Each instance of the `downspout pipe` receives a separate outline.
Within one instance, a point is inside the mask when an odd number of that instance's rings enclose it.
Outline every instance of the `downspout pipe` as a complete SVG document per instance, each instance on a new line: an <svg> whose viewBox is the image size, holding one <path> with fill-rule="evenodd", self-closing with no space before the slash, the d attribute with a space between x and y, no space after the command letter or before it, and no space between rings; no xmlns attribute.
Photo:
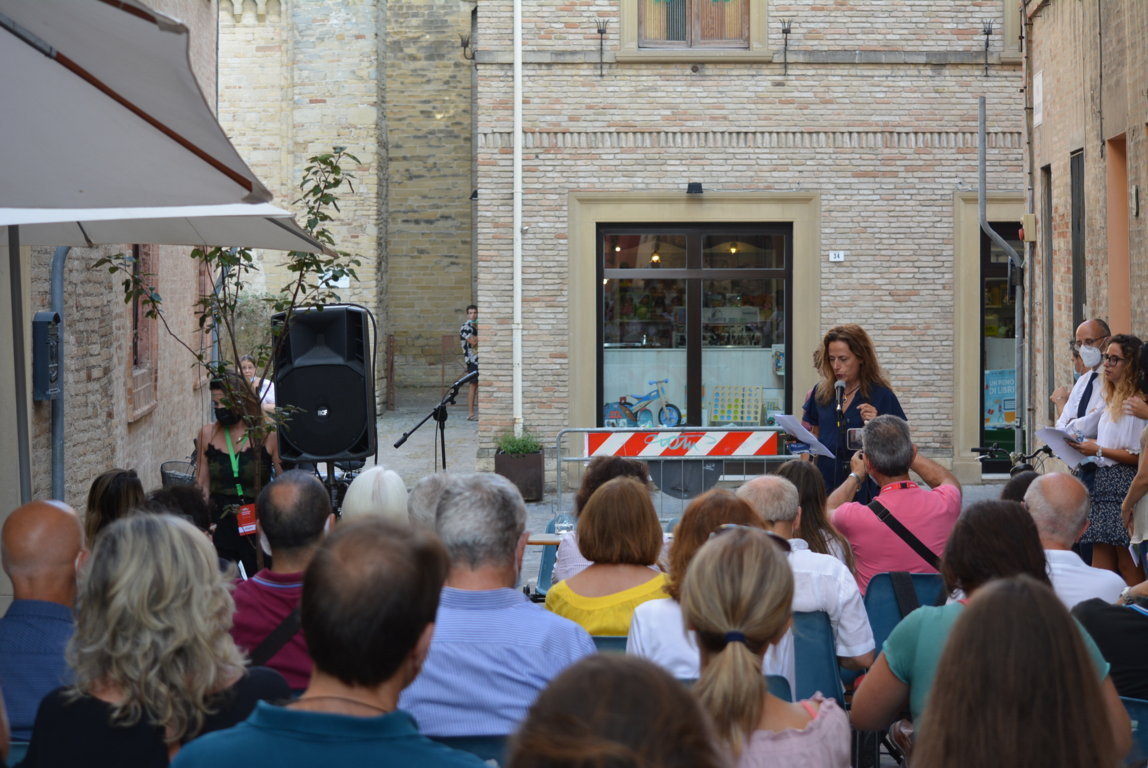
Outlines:
<svg viewBox="0 0 1148 768"><path fill-rule="evenodd" d="M523 432L522 335L522 189L523 121L522 53L522 0L513 0L513 102L512 217L513 291L512 314L512 401L514 434L520 437Z"/></svg>
<svg viewBox="0 0 1148 768"><path fill-rule="evenodd" d="M1010 270L1023 270L1023 261L1012 246L990 227L986 213L986 119L985 96L978 98L979 105L978 198L980 229L1008 255ZM1015 303L1014 326L1015 348L1014 352L1015 388L1017 400L1015 413L1025 415L1024 380L1024 284L1023 279L1017 283L1017 293ZM1019 451L1026 447L1023 441L1024 419L1022 415L1014 421L1014 448Z"/></svg>
<svg viewBox="0 0 1148 768"><path fill-rule="evenodd" d="M67 367L60 365L60 390L58 396L51 400L51 476L52 498L58 500L64 500L65 490L64 476L65 462L64 420L67 389L64 373ZM55 250L51 266L50 291L51 310L60 318L59 331L58 352L61 364L65 358L65 330L66 320L64 308L64 270L71 247L59 247Z"/></svg>

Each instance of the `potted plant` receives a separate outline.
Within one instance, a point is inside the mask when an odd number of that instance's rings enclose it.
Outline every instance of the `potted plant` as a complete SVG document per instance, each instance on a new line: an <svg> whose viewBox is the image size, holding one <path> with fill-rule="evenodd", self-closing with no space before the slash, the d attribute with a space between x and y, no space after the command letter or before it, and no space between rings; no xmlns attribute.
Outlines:
<svg viewBox="0 0 1148 768"><path fill-rule="evenodd" d="M531 434L524 432L520 435L509 433L496 437L495 472L507 478L517 486L525 501L540 501L543 497L544 475L544 451L541 442Z"/></svg>

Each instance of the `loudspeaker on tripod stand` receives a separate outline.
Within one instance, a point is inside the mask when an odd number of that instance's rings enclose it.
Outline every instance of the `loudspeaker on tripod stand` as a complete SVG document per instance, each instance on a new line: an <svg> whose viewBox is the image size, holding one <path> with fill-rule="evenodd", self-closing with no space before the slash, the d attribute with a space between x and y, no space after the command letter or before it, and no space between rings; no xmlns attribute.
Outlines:
<svg viewBox="0 0 1148 768"><path fill-rule="evenodd" d="M287 461L331 461L366 458L376 452L376 416L373 367L370 351L369 312L362 307L335 305L298 310L293 314L288 328L284 329L285 312L272 317L273 332L287 334L276 355L274 378L277 408L287 409L287 421L279 430L280 456Z"/></svg>

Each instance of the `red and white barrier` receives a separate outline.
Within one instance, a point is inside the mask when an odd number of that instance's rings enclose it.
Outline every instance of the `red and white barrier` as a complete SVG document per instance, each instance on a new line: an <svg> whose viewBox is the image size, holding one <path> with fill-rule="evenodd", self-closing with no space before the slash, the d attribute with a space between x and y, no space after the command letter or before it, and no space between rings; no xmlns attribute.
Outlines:
<svg viewBox="0 0 1148 768"><path fill-rule="evenodd" d="M612 456L639 458L678 457L719 457L742 458L778 455L778 431L705 431L664 431L614 432L604 431L585 432L585 455L589 457Z"/></svg>

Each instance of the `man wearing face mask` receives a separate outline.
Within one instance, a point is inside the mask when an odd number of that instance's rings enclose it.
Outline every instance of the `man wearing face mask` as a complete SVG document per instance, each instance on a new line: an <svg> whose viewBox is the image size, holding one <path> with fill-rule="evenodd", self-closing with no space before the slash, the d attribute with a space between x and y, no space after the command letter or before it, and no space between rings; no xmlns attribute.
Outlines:
<svg viewBox="0 0 1148 768"><path fill-rule="evenodd" d="M293 690L300 691L308 686L312 669L312 662L300 625L299 611L304 573L320 543L333 524L334 518L327 490L314 475L300 470L291 470L279 476L261 491L256 503L257 528L260 544L271 557L272 566L256 573L251 579L237 583L234 593L236 608L231 634L239 647L248 653L254 666L267 666L281 673Z"/></svg>
<svg viewBox="0 0 1148 768"><path fill-rule="evenodd" d="M1109 327L1104 320L1097 318L1083 322L1077 327L1073 346L1075 354L1079 355L1084 370L1066 397L1057 397L1064 392L1062 387L1052 398L1061 408L1055 427L1072 432L1071 423L1105 406L1097 373L1101 363L1102 352L1110 336Z"/></svg>

